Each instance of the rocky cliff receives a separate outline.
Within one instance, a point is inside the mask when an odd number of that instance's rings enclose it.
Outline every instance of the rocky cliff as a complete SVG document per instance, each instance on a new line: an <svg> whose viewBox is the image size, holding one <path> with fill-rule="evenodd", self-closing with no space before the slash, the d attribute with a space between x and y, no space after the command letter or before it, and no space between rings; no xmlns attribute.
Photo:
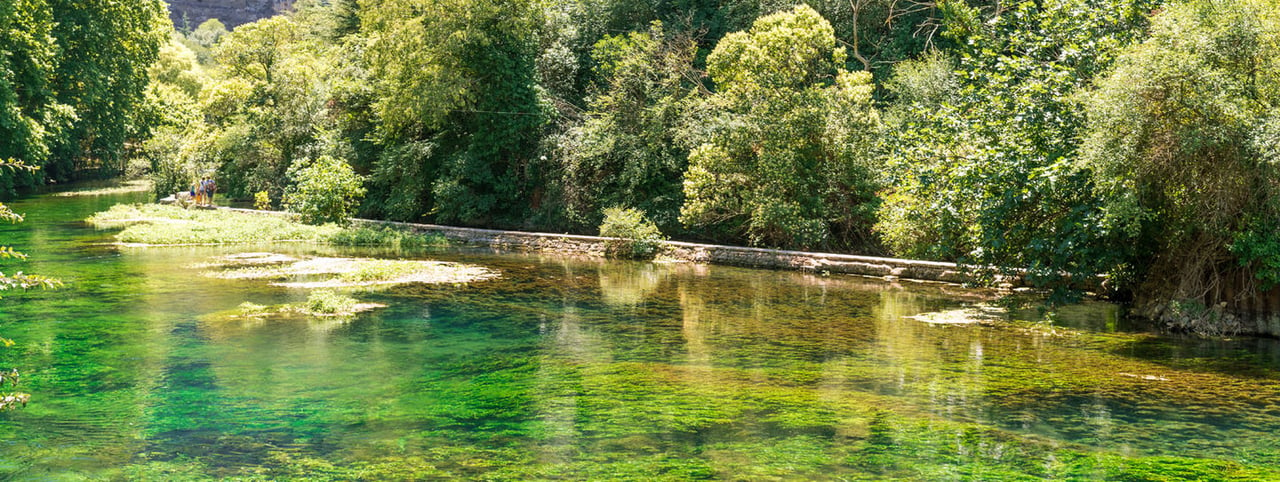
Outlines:
<svg viewBox="0 0 1280 482"><path fill-rule="evenodd" d="M193 29L207 19L215 18L223 22L229 29L239 25L274 15L292 8L293 0L168 0L171 18L177 28L182 28L184 24L184 18L188 25Z"/></svg>

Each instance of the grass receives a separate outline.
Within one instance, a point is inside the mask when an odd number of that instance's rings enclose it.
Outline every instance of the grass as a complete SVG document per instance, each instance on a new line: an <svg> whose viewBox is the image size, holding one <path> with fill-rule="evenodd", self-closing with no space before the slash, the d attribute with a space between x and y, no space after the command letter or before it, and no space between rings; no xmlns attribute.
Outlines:
<svg viewBox="0 0 1280 482"><path fill-rule="evenodd" d="M185 209L175 206L152 204L120 204L93 215L86 221L100 229L124 228L115 236L120 243L161 246L174 245L241 244L279 242L305 242L343 246L377 246L405 249L441 247L448 244L440 235L425 235L387 228L343 227L333 224L316 226L304 224L287 217L255 214L222 210Z"/></svg>
<svg viewBox="0 0 1280 482"><path fill-rule="evenodd" d="M152 188L152 183L148 180L133 180L120 183L113 183L112 185L104 187L94 187L77 189L54 194L55 197L60 197L96 196L111 195L138 192L149 192Z"/></svg>
<svg viewBox="0 0 1280 482"><path fill-rule="evenodd" d="M349 296L339 294L332 290L317 290L310 293L307 300L302 306L306 313L320 315L341 315L354 313L359 301Z"/></svg>
<svg viewBox="0 0 1280 482"><path fill-rule="evenodd" d="M384 307L385 305L374 303L364 303L353 297L330 290L317 290L310 293L306 301L301 303L274 305L261 305L246 301L234 309L212 315L209 319L226 320L244 319L259 320L271 317L283 316L298 314L319 317L350 317L358 313Z"/></svg>
<svg viewBox="0 0 1280 482"><path fill-rule="evenodd" d="M409 283L463 283L493 278L497 273L479 266L428 260L391 260L366 258L292 257L270 253L244 253L220 258L216 262L200 265L206 268L219 268L205 275L225 279L249 279L272 280L272 285L299 288L331 288L384 286Z"/></svg>
<svg viewBox="0 0 1280 482"><path fill-rule="evenodd" d="M341 273L339 278L344 281L355 283L374 282L394 280L417 274L426 271L434 271L435 266L416 261L396 260L386 260L375 259L371 260L363 260L351 270Z"/></svg>
<svg viewBox="0 0 1280 482"><path fill-rule="evenodd" d="M385 227L379 228L358 227L344 229L336 233L329 239L330 243L341 246L377 246L398 249L414 249L433 248L447 246L448 242L443 236L419 234Z"/></svg>

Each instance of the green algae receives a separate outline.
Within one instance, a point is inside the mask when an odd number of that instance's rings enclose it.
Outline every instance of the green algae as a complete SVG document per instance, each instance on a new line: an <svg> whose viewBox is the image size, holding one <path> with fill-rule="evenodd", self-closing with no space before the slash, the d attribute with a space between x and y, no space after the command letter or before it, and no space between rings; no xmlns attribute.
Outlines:
<svg viewBox="0 0 1280 482"><path fill-rule="evenodd" d="M1119 331L1115 310L1102 304L1059 310L1054 321L1015 311L1001 320L963 325L924 323L912 316L972 308L985 297L956 287L898 285L865 279L691 265L578 260L545 255L497 255L477 250L437 251L431 258L495 270L504 276L481 284L410 284L350 295L387 306L337 321L278 309L305 303L314 291L247 280L203 277L193 265L242 253L236 248L180 247L127 250L99 244L106 235L66 221L101 207L96 198L47 198L24 207L31 221L22 230L0 226L1 233L32 247L41 271L67 279L70 287L57 293L18 293L0 311L0 331L18 342L0 361L22 367L34 404L0 419L0 477L21 479L210 480L700 480L1280 480L1280 375L1277 343L1249 339L1207 341ZM278 267L313 257L370 258L369 251L299 246L229 268Z"/></svg>

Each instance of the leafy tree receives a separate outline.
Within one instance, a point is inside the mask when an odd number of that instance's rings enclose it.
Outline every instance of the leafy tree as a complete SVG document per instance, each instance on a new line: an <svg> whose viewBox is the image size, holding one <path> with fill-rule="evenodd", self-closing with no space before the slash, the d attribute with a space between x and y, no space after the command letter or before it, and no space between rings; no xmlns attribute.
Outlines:
<svg viewBox="0 0 1280 482"><path fill-rule="evenodd" d="M328 222L344 223L348 222L360 200L366 192L363 186L363 178L357 175L345 161L328 155L323 155L313 160L303 160L295 163L290 169L290 177L296 181L285 194L284 205L290 211L300 214L305 222L316 224Z"/></svg>
<svg viewBox="0 0 1280 482"><path fill-rule="evenodd" d="M51 177L62 180L71 178L77 168L95 164L108 173L122 173L126 140L145 137L148 127L135 116L144 101L147 82L147 69L156 59L161 46L165 44L172 29L164 3L159 0L116 1L112 0L48 0L57 21L51 33L57 42L59 60L52 84L60 102L74 109L76 120L55 145L46 169Z"/></svg>
<svg viewBox="0 0 1280 482"><path fill-rule="evenodd" d="M743 236L753 245L807 248L874 247L867 235L875 204L872 148L881 121L871 103L871 74L846 72L844 48L837 48L832 26L812 9L804 6L760 18L748 31L728 34L707 59L709 74L720 91L707 100L702 117L691 136L695 143L684 185L686 200L680 216L685 225L722 239Z"/></svg>
<svg viewBox="0 0 1280 482"><path fill-rule="evenodd" d="M1027 276L1034 284L1055 289L1060 297L1071 297L1073 283L1112 271L1123 276L1126 245L1116 244L1101 224L1102 215L1089 172L1075 164L1077 142L1085 118L1077 96L1110 65L1120 49L1140 38L1148 23L1146 15L1158 2L1142 0L1055 0L1037 3L1025 2L995 10L979 10L958 2L947 2L945 35L958 46L953 57L938 55L919 63L903 63L889 86L899 100L888 116L893 123L889 164L889 191L877 228L897 255L955 260L977 267L993 266L1000 269L986 273L992 282L1000 271L1028 269Z"/></svg>
<svg viewBox="0 0 1280 482"><path fill-rule="evenodd" d="M668 36L660 23L655 23L648 32L605 38L596 45L594 56L602 83L599 93L593 97L584 122L570 130L560 148L563 156L565 194L570 217L582 223L598 223L604 206L629 205L650 213L658 224L668 229L678 228L679 207L683 204L682 180L689 153L676 137L693 97L697 75L692 69L697 45L687 36Z"/></svg>
<svg viewBox="0 0 1280 482"><path fill-rule="evenodd" d="M70 108L58 101L52 82L58 59L58 48L53 33L54 22L52 9L45 0L13 0L0 4L0 159L9 158L23 159L35 166L41 165L49 159L51 146L68 127L74 116ZM0 196L12 195L14 188L32 185L39 180L28 170L0 169Z"/></svg>
<svg viewBox="0 0 1280 482"><path fill-rule="evenodd" d="M373 181L381 192L408 190L422 194L412 202L417 208L395 213L406 219L431 212L441 221L469 224L520 224L532 207L525 200L538 198L537 186L542 184L542 172L533 156L545 122L543 105L536 88L535 39L539 13L530 1L498 2L487 0L375 0L361 4L361 23L370 39L369 58L370 75L379 89L379 97L373 104L382 140L391 155L380 158ZM427 149L397 150L396 145L420 145ZM431 153L425 157L397 153ZM432 186L429 192L420 188L425 182Z"/></svg>
<svg viewBox="0 0 1280 482"><path fill-rule="evenodd" d="M328 76L336 61L326 58L324 48L313 39L303 35L305 29L288 16L277 16L241 26L220 41L214 54L225 73L202 93L201 101L206 120L212 125L210 161L220 165L221 188L234 197L249 197L252 193L265 190L278 198L285 188L286 172L295 160L314 157L318 133L332 124L325 114L328 97Z"/></svg>
<svg viewBox="0 0 1280 482"><path fill-rule="evenodd" d="M169 42L161 47L156 60L147 70L150 86L161 84L171 86L178 89L192 99L197 98L205 82L203 71L194 52L188 48L176 38L171 38Z"/></svg>
<svg viewBox="0 0 1280 482"><path fill-rule="evenodd" d="M1244 266L1267 288L1280 283L1280 187L1275 185L1280 109L1280 15L1271 2L1199 0L1170 6L1155 17L1149 39L1126 50L1110 73L1087 98L1089 120L1080 163L1091 170L1104 208L1103 227L1122 237L1120 243L1142 248L1129 262L1136 268L1143 306L1156 314L1172 300L1219 301L1211 299L1220 281Z"/></svg>
<svg viewBox="0 0 1280 482"><path fill-rule="evenodd" d="M217 19L208 19L199 25L196 29L185 35L175 31L175 35L181 38L180 42L194 53L200 65L208 65L213 64L213 49L219 41L229 33L225 25Z"/></svg>
<svg viewBox="0 0 1280 482"><path fill-rule="evenodd" d="M148 70L150 81L146 95L146 102L139 111L139 118L152 127L152 135L141 144L140 155L147 161L156 197L161 198L189 188L191 184L201 173L214 167L208 157L209 142L208 125L204 123L198 100L208 80L194 53L175 37L160 52L159 58Z"/></svg>

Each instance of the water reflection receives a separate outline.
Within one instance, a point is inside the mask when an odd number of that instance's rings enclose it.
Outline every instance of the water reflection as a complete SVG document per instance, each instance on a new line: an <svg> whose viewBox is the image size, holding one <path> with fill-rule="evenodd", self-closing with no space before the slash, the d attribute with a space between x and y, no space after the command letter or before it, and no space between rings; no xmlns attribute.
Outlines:
<svg viewBox="0 0 1280 482"><path fill-rule="evenodd" d="M337 479L412 479L460 477L524 480L554 478L780 478L899 477L918 480L1127 477L1127 457L1178 455L1230 460L1264 468L1280 464L1279 345L1270 340L1201 341L1130 332L1112 305L1088 303L1055 312L1058 329L1037 323L1040 313L1015 312L999 324L928 324L909 317L990 301L988 294L949 286L676 263L634 263L460 249L437 253L399 253L486 265L502 273L501 279L458 286L415 285L354 294L389 307L342 321L297 315L250 319L219 316L246 301L264 305L302 302L309 292L253 282L204 278L191 265L239 248L125 249L96 245L105 235L63 220L87 215L94 205L63 198L29 205L30 230L13 232L46 272L74 282L66 291L18 294L0 310L0 329L19 343L2 360L25 367L37 404L0 420L0 474L6 477L57 478L70 474L141 479L176 470L202 477L258 476L285 480L321 471ZM272 250L311 255L336 251L296 245Z"/></svg>

